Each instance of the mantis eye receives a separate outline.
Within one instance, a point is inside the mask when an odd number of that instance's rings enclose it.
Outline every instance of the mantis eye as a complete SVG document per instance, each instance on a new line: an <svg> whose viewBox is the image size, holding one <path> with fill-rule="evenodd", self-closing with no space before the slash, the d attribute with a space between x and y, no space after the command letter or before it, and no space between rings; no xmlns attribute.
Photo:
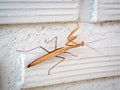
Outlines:
<svg viewBox="0 0 120 90"><path fill-rule="evenodd" d="M84 41L81 41L81 45L84 46L85 45Z"/></svg>

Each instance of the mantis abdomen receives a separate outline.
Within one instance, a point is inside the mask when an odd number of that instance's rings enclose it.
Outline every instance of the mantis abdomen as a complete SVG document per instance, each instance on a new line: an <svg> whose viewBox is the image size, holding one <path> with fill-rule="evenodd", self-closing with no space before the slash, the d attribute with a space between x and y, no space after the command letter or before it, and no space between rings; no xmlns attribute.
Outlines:
<svg viewBox="0 0 120 90"><path fill-rule="evenodd" d="M67 49L67 47L61 47L63 48L59 48L48 53L49 54L44 55L41 57L37 59L30 64L29 64L27 68L31 67L32 66L36 65L46 60L48 60L53 57L58 55L66 51Z"/></svg>

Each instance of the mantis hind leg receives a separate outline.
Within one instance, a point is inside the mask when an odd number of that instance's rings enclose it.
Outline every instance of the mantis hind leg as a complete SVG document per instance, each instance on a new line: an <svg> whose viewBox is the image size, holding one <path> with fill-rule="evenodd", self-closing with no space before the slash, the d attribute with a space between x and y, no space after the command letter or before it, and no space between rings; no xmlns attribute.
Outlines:
<svg viewBox="0 0 120 90"><path fill-rule="evenodd" d="M65 58L60 56L55 56L57 57L63 59L51 67L48 71L48 75L50 75L51 70L59 64L65 60Z"/></svg>
<svg viewBox="0 0 120 90"><path fill-rule="evenodd" d="M16 51L21 52L28 52L34 50L38 48L40 48L49 53L49 51L41 46L39 46L25 51L20 50L16 50Z"/></svg>
<svg viewBox="0 0 120 90"><path fill-rule="evenodd" d="M70 52L65 52L63 53L67 53L75 57L77 57L77 55L75 55Z"/></svg>
<svg viewBox="0 0 120 90"><path fill-rule="evenodd" d="M22 50L17 50L15 51L22 52L28 52L34 50L38 48L41 48L45 51L49 53L51 51L49 51L41 46L39 46L34 48L33 48L29 50L24 51ZM45 40L46 43L48 43L54 40L55 40L55 49L57 49L57 36L56 36L49 41Z"/></svg>
<svg viewBox="0 0 120 90"><path fill-rule="evenodd" d="M50 40L49 41L45 40L46 43L49 43L53 41L54 39L55 41L55 49L57 49L57 36L56 36Z"/></svg>

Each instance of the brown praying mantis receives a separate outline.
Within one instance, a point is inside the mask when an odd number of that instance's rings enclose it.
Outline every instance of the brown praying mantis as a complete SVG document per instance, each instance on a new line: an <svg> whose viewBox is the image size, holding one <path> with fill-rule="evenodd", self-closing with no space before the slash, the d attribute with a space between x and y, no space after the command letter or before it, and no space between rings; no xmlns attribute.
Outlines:
<svg viewBox="0 0 120 90"><path fill-rule="evenodd" d="M67 42L66 42L64 47L58 48L57 47L57 37L55 37L52 39L50 41L54 39L55 39L56 43L55 41L55 50L51 51L46 50L46 49L41 46L39 46L30 50L24 51L18 50L16 51L23 52L28 52L38 48L41 48L47 52L48 52L48 53L40 57L28 65L27 68L29 68L38 64L49 59L53 57L57 57L62 59L62 60L53 66L49 69L48 74L49 75L51 70L60 63L64 61L66 59L64 57L58 56L59 54L64 53L68 53L72 55L74 55L69 52L65 52L70 49L75 48L86 45L87 46L102 54L103 56L104 54L93 48L87 45L88 44L83 41L79 42L81 43L76 43L74 40L78 37L76 36L72 36L79 28L79 24L77 21L77 27L74 29L72 31L68 36L67 38ZM94 42L95 42L95 41L91 41ZM95 40L97 41L99 40ZM91 43L90 41L89 43Z"/></svg>

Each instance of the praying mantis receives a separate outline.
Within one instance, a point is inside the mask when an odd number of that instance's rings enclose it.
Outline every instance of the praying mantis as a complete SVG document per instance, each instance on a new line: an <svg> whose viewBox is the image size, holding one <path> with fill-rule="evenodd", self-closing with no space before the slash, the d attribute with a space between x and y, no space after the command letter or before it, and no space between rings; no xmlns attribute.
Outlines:
<svg viewBox="0 0 120 90"><path fill-rule="evenodd" d="M41 63L42 62L47 60L53 57L57 57L62 59L62 60L50 68L48 72L48 75L50 75L50 71L56 66L60 63L64 61L66 59L63 57L59 56L59 54L64 53L68 53L74 56L74 55L69 52L66 52L67 50L75 48L82 46L86 46L85 45L89 47L102 54L103 56L104 54L91 47L86 44L88 43L86 43L83 41L82 41L78 43L75 42L75 38L76 40L77 36L72 36L79 28L79 24L80 23L76 22L77 26L76 28L72 30L72 32L68 35L67 40L67 42L66 42L64 47L58 48L57 47L57 37L55 37L52 39L50 41L54 39L55 39L56 43L55 41L55 50L51 51L49 51L41 46L39 46L30 50L25 51L17 50L19 52L28 52L38 48L41 48L47 52L48 53L44 55L35 60L26 67L29 68L36 65ZM97 39L96 41L98 41ZM94 40L93 42L95 42ZM89 43L91 43L90 41Z"/></svg>

